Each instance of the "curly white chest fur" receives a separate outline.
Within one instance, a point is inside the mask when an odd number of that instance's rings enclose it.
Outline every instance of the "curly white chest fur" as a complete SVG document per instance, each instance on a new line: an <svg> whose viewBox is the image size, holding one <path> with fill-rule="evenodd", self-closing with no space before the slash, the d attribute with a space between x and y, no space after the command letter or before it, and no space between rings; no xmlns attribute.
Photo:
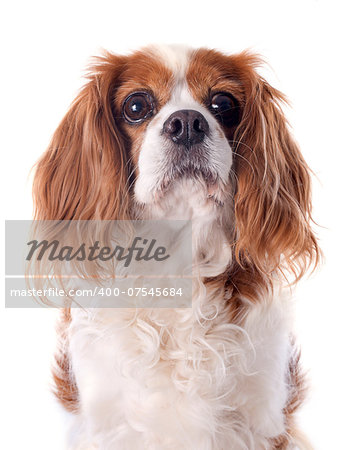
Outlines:
<svg viewBox="0 0 345 450"><path fill-rule="evenodd" d="M214 294L206 303L182 310L115 310L109 317L109 311L102 310L87 313L74 309L69 333L72 364L80 395L80 415L76 417L75 426L83 428L82 440L74 443L74 448L88 448L90 441L99 449L258 449L267 447L267 438L276 436L284 432L283 409L287 400L286 375L290 349L282 301L250 306L243 328L226 322L227 307L221 295Z"/></svg>

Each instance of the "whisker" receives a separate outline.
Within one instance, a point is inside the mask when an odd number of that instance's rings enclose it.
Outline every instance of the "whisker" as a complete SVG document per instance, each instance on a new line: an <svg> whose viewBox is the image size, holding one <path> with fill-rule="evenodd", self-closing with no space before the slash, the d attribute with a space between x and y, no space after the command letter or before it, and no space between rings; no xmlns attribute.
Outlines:
<svg viewBox="0 0 345 450"><path fill-rule="evenodd" d="M239 157L243 159L243 160L247 162L247 163L250 167L253 173L255 173L254 167L253 166L248 159L244 157L245 156L238 154L240 153L235 153L235 157Z"/></svg>
<svg viewBox="0 0 345 450"><path fill-rule="evenodd" d="M231 143L229 144L235 143L239 145L242 145L247 148L252 152L254 152L254 149L246 144L246 143L240 140L233 140L229 141Z"/></svg>

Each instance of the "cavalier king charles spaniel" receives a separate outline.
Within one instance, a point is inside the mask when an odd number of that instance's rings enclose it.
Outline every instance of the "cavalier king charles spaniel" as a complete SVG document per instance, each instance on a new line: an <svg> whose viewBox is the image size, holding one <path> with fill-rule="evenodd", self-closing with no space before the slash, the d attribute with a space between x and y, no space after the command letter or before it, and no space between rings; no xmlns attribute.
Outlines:
<svg viewBox="0 0 345 450"><path fill-rule="evenodd" d="M230 56L214 50L167 46L151 46L125 56L106 53L92 64L87 81L54 134L50 146L37 165L34 183L35 217L40 220L98 220L183 219L193 222L193 261L202 260L203 267L194 283L190 308L123 308L88 311L82 308L65 308L59 323L60 344L54 369L55 394L70 417L69 448L76 450L117 449L177 450L274 449L310 448L296 424L296 413L303 400L305 389L291 324L291 287L319 257L318 245L311 228L311 192L310 171L290 133L282 108L286 98L257 73L261 59L247 51Z"/></svg>

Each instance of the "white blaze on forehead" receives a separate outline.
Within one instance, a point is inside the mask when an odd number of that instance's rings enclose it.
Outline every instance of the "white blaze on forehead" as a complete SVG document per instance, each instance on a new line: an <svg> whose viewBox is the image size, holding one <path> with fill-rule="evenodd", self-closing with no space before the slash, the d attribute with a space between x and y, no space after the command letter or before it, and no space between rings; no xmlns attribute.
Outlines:
<svg viewBox="0 0 345 450"><path fill-rule="evenodd" d="M177 44L173 45L152 45L147 48L154 56L158 57L161 61L167 68L171 70L176 80L179 81L184 78L190 61L193 50L192 48L182 45Z"/></svg>

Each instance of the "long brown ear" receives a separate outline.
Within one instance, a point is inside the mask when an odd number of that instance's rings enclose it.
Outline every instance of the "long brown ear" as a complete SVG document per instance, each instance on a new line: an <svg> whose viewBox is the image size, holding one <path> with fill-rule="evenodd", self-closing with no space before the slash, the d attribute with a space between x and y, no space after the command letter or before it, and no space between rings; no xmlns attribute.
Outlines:
<svg viewBox="0 0 345 450"><path fill-rule="evenodd" d="M33 189L36 219L70 220L75 219L119 219L126 216L127 202L126 184L128 169L125 148L112 111L112 97L118 77L125 59L109 53L99 59L89 76L89 81L81 91L57 129L47 150L38 163L36 167Z"/></svg>
<svg viewBox="0 0 345 450"><path fill-rule="evenodd" d="M311 217L311 185L309 169L298 147L289 133L287 123L281 108L281 102L285 102L284 96L256 74L252 65L253 58L249 58L247 73L246 99L241 122L234 136L235 148L235 168L238 180L237 191L235 199L235 212L237 235L235 248L237 260L241 265L252 266L263 275L270 275L278 269L288 268L297 278L305 272L311 261L317 262L319 253L317 242L310 225Z"/></svg>

